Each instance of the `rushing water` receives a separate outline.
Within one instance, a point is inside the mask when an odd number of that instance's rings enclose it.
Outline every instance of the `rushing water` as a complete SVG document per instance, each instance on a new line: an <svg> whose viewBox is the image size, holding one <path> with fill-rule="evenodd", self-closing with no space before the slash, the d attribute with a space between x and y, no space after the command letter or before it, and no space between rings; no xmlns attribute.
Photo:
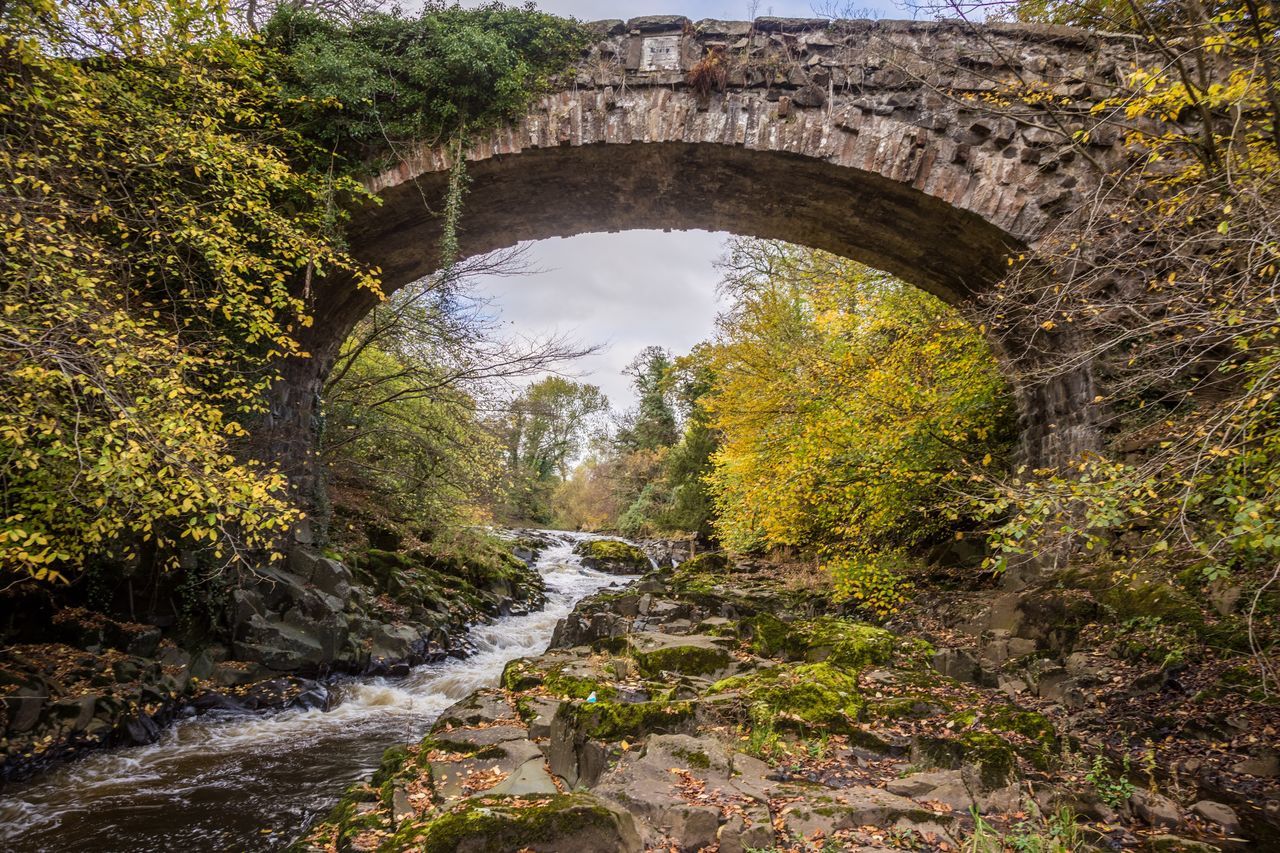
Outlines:
<svg viewBox="0 0 1280 853"><path fill-rule="evenodd" d="M536 566L547 582L548 601L543 611L475 627L469 635L477 651L470 657L417 667L406 677L350 679L337 684L338 703L330 712L293 710L264 715L206 716L179 722L152 745L97 753L8 792L0 802L0 847L14 851L207 851L275 849L291 842L312 819L331 807L345 786L372 773L386 747L420 738L442 711L477 688L494 684L510 659L543 653L557 622L583 597L620 579L584 568L571 552L578 535L556 533L557 543L543 551Z"/></svg>

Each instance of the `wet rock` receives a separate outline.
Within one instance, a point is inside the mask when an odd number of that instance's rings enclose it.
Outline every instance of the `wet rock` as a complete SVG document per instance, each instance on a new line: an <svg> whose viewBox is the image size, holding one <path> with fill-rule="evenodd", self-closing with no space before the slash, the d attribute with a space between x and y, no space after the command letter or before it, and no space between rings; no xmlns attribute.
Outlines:
<svg viewBox="0 0 1280 853"><path fill-rule="evenodd" d="M31 730L40 719L45 705L48 692L46 688L22 687L14 692L7 694L3 700L8 720L8 731L22 733Z"/></svg>
<svg viewBox="0 0 1280 853"><path fill-rule="evenodd" d="M437 719L434 727L491 725L501 720L511 720L516 716L515 711L507 700L505 694L497 690L484 690L473 693L446 709Z"/></svg>
<svg viewBox="0 0 1280 853"><path fill-rule="evenodd" d="M242 660L259 662L276 671L293 671L321 665L327 659L319 639L302 628L277 621L271 621L256 614L251 617L246 626L245 641L233 643L234 654Z"/></svg>
<svg viewBox="0 0 1280 853"><path fill-rule="evenodd" d="M160 735L160 727L152 717L144 714L129 719L124 723L123 731L126 742L138 745L153 743Z"/></svg>

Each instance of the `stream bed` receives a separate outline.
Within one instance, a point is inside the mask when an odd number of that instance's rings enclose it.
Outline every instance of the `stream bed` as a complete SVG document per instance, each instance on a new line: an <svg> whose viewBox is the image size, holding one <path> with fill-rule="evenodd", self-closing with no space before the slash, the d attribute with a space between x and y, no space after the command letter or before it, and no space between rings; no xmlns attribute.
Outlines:
<svg viewBox="0 0 1280 853"><path fill-rule="evenodd" d="M346 786L371 774L387 747L420 739L443 710L478 688L495 684L508 660L543 653L557 623L580 599L604 587L629 580L584 568L571 549L584 536L554 531L555 544L542 551L535 565L547 584L547 604L542 611L474 626L468 636L476 651L471 657L420 666L401 678L348 678L331 685L338 695L333 710L289 710L267 714L209 714L175 723L154 744L95 753L5 792L0 801L0 847L9 851L207 851L280 849L298 837L310 822L330 809Z"/></svg>

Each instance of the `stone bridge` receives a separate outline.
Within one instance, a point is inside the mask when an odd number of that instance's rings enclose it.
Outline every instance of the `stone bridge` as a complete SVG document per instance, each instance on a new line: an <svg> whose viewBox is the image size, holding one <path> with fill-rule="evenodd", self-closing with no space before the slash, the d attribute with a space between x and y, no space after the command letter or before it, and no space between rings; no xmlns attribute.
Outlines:
<svg viewBox="0 0 1280 853"><path fill-rule="evenodd" d="M1094 126L1086 149L1070 144L1073 132L1090 127L1089 109L1140 56L1136 40L1057 27L949 22L840 21L764 18L747 23L662 16L590 24L598 38L577 67L519 121L474 141L466 154L470 179L459 236L464 255L483 253L525 240L637 228L702 229L783 240L819 248L884 269L963 308L1000 279L1010 253L1044 240L1060 217L1099 187L1102 172L1121 155L1117 131ZM438 267L439 211L451 162L449 151L426 144L401 153L400 164L368 182L384 203L359 213L350 231L357 254L382 268L388 292ZM312 361L294 365L276 403L277 450L290 459L310 446L309 422L319 384L344 336L375 302L371 295L336 281L323 284L316 297ZM1096 443L1088 367L1076 374L1018 390L1027 461L1045 464ZM1013 85L1070 101L1079 121L1066 125L1031 106L1010 113L991 107Z"/></svg>

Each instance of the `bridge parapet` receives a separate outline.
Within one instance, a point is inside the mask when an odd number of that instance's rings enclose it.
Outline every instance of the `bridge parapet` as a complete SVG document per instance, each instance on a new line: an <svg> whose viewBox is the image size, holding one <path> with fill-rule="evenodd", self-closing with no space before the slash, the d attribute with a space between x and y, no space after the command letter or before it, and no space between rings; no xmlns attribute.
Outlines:
<svg viewBox="0 0 1280 853"><path fill-rule="evenodd" d="M692 20L681 16L648 16L630 19L596 21L585 25L598 39L576 71L577 86L682 86L688 73L711 54L723 58L728 88L773 88L781 94L811 90L801 97L815 101L832 92L892 91L916 88L922 84L959 93L985 93L1001 87L1014 75L1029 83L1044 84L1057 95L1087 101L1096 86L1113 86L1119 73L1141 53L1141 42L1130 36L1093 33L1069 27L996 23L977 26L958 21L898 21L809 19L764 17L751 21Z"/></svg>

